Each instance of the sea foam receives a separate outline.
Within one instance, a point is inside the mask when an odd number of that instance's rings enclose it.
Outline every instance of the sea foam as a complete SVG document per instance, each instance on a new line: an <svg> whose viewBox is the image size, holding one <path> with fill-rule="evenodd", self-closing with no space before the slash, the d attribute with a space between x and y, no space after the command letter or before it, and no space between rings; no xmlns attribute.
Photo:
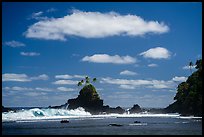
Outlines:
<svg viewBox="0 0 204 137"><path fill-rule="evenodd" d="M140 113L130 114L128 112L123 114L115 114L117 113L108 114L92 115L88 112L85 111L84 108L80 107L79 108L71 110L63 109L54 109L50 108L44 109L36 108L25 110L19 110L15 112L13 111L7 112L3 112L2 115L2 121L5 122L13 122L11 121L20 122L26 122L30 121L31 122L51 120L71 119L72 118L82 119L87 118L94 119L113 118L123 118L142 117L151 117L176 118L180 118L184 119L184 118L188 119L197 118L203 118L201 117L191 117L193 116L188 117L184 117L177 113L165 114L157 114L145 112Z"/></svg>

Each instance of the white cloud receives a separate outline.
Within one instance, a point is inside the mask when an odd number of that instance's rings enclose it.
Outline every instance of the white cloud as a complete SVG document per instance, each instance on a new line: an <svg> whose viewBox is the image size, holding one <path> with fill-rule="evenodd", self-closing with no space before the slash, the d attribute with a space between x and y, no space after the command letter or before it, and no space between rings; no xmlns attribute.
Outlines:
<svg viewBox="0 0 204 137"><path fill-rule="evenodd" d="M82 79L86 77L85 75L73 75L74 78L81 78Z"/></svg>
<svg viewBox="0 0 204 137"><path fill-rule="evenodd" d="M56 75L55 78L58 79L66 79L79 78L85 78L85 76L83 75L71 75L66 74L62 75Z"/></svg>
<svg viewBox="0 0 204 137"><path fill-rule="evenodd" d="M4 73L6 74L2 74L2 81L11 81L22 82L26 82L34 80L47 80L49 77L45 74L40 75L36 77L29 77L25 74L20 74L8 73Z"/></svg>
<svg viewBox="0 0 204 137"><path fill-rule="evenodd" d="M39 91L53 91L53 89L49 88L44 88L36 87L35 89Z"/></svg>
<svg viewBox="0 0 204 137"><path fill-rule="evenodd" d="M70 75L64 74L66 75L56 75L55 78L58 79L70 79L74 78Z"/></svg>
<svg viewBox="0 0 204 137"><path fill-rule="evenodd" d="M129 85L120 85L119 87L123 89L135 89L135 86Z"/></svg>
<svg viewBox="0 0 204 137"><path fill-rule="evenodd" d="M77 89L63 87L58 87L57 89L60 91L75 91Z"/></svg>
<svg viewBox="0 0 204 137"><path fill-rule="evenodd" d="M171 54L168 50L162 47L155 47L157 48L152 48L146 51L139 54L140 55L144 57L145 58L160 59L166 59L170 58Z"/></svg>
<svg viewBox="0 0 204 137"><path fill-rule="evenodd" d="M2 87L2 90L10 90L10 87Z"/></svg>
<svg viewBox="0 0 204 137"><path fill-rule="evenodd" d="M28 30L24 33L27 38L34 38L50 40L66 40L66 36L77 36L87 38L98 38L110 36L126 35L131 36L140 36L144 35L148 33L153 33L158 34L165 33L169 31L169 27L162 22L160 23L157 21L147 21L140 17L135 15L121 15L117 13L113 12L106 13L96 12L85 12L77 10L73 10L73 13L60 18L46 18L43 20L41 20L34 24L29 26ZM37 13L37 17L42 14L41 12ZM34 16L36 19L36 12Z"/></svg>
<svg viewBox="0 0 204 137"><path fill-rule="evenodd" d="M14 86L16 87L12 87L11 90L22 91L32 91L33 89L32 88L20 87Z"/></svg>
<svg viewBox="0 0 204 137"><path fill-rule="evenodd" d="M179 77L175 76L175 77L171 79L174 81L179 82L183 82L187 80L187 77Z"/></svg>
<svg viewBox="0 0 204 137"><path fill-rule="evenodd" d="M18 74L10 73L6 73L2 75L2 81L11 81L24 82L31 81L27 75L25 74Z"/></svg>
<svg viewBox="0 0 204 137"><path fill-rule="evenodd" d="M92 56L86 56L81 60L84 61L85 61L97 63L106 63L121 64L132 64L136 62L136 59L132 57L127 55L128 56L121 56L117 55L111 56L107 54L96 54Z"/></svg>
<svg viewBox="0 0 204 137"><path fill-rule="evenodd" d="M41 88L39 87L33 88L21 87L16 86L12 87L6 87L2 89L13 91L36 91L34 90L39 91L53 91L53 89L49 88Z"/></svg>
<svg viewBox="0 0 204 137"><path fill-rule="evenodd" d="M13 86L15 87L8 87L2 88L6 90L19 91L33 91L34 89L33 88L29 88L23 87Z"/></svg>
<svg viewBox="0 0 204 137"><path fill-rule="evenodd" d="M78 81L68 80L56 80L58 81L53 82L53 84L62 85L67 85L65 84L70 85L75 85L79 82Z"/></svg>
<svg viewBox="0 0 204 137"><path fill-rule="evenodd" d="M153 64L148 64L148 67L157 67L159 65L155 64L151 63Z"/></svg>
<svg viewBox="0 0 204 137"><path fill-rule="evenodd" d="M194 69L195 69L196 65L191 66L193 67L187 66L182 67L182 69L186 70L191 68Z"/></svg>
<svg viewBox="0 0 204 137"><path fill-rule="evenodd" d="M23 56L39 56L40 54L41 53L31 52L21 52L19 53Z"/></svg>
<svg viewBox="0 0 204 137"><path fill-rule="evenodd" d="M14 47L14 48L17 47L22 47L26 46L24 43L12 40L12 41L5 42L4 44L7 46Z"/></svg>
<svg viewBox="0 0 204 137"><path fill-rule="evenodd" d="M29 79L34 80L48 80L49 79L48 75L44 74L40 75L36 77L32 77Z"/></svg>
<svg viewBox="0 0 204 137"><path fill-rule="evenodd" d="M40 16L44 13L41 11L31 14L35 17L38 16Z"/></svg>
<svg viewBox="0 0 204 137"><path fill-rule="evenodd" d="M119 79L115 79L108 77L106 78L101 78L103 79L99 82L101 83L105 83L119 85L120 88L129 89L134 89L140 87L150 88L159 89L174 88L176 84L177 83L173 83L175 82L171 80L167 81L161 80L145 80L139 79L135 80Z"/></svg>
<svg viewBox="0 0 204 137"><path fill-rule="evenodd" d="M41 20L45 20L49 18L45 16L43 18L42 14L45 12L41 11L38 11L40 12L36 12L32 13L32 15L27 19L32 19Z"/></svg>
<svg viewBox="0 0 204 137"><path fill-rule="evenodd" d="M120 75L131 75L129 76L137 75L137 73L135 72L130 71L126 70L125 70L121 72L120 71Z"/></svg>
<svg viewBox="0 0 204 137"><path fill-rule="evenodd" d="M46 93L42 92L27 92L25 93L24 94L24 95L33 97L46 95Z"/></svg>

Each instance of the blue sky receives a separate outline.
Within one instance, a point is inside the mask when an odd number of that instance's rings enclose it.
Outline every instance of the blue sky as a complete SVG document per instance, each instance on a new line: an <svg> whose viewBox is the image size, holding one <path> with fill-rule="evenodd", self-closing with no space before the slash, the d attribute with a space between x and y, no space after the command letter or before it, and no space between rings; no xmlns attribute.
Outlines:
<svg viewBox="0 0 204 137"><path fill-rule="evenodd" d="M179 83L185 80L191 73L188 66L189 61L194 62L202 57L202 3L192 3L182 2L174 3L128 2L115 2L102 3L98 2L94 3L88 2L27 2L2 2L2 104L5 106L39 106L60 105L65 103L68 99L77 97L81 87L76 86L77 81L87 75L98 80L94 84L97 89L100 96L104 101L104 105L130 107L134 104L138 104L142 107L165 107L174 101L173 98L176 93L176 88Z"/></svg>

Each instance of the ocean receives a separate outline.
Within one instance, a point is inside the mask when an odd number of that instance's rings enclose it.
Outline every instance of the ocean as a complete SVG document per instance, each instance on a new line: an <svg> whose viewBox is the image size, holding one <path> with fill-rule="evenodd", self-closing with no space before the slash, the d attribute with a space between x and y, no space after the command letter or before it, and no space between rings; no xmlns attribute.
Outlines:
<svg viewBox="0 0 204 137"><path fill-rule="evenodd" d="M2 135L202 135L202 117L185 116L181 116L177 113L165 114L155 114L146 112L133 114L123 113L125 114L110 114L92 115L88 112L85 112L83 108L80 108L73 110L55 109L41 108L34 108L30 109L22 109L15 112L2 112ZM61 123L60 120L69 120L69 123ZM136 124L135 121L139 121ZM120 126L113 126L118 125Z"/></svg>

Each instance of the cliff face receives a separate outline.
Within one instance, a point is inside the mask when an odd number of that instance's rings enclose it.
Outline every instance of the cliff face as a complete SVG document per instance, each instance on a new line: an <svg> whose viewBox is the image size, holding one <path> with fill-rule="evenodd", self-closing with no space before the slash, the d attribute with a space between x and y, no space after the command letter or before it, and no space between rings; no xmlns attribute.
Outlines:
<svg viewBox="0 0 204 137"><path fill-rule="evenodd" d="M101 100L94 86L90 84L89 84L87 85L86 85L81 89L77 98L73 99L69 99L68 102L69 106L68 104L68 109L75 109L79 107L83 107L86 111L88 111L92 113L96 113L102 110L103 108L103 100Z"/></svg>
<svg viewBox="0 0 204 137"><path fill-rule="evenodd" d="M203 79L202 72L202 59L196 62L196 67L197 71L196 71L190 76L188 78L185 82L180 83L177 88L177 93L175 97L174 96L174 100L177 100L172 104L170 105L166 108L164 109L168 112L172 112L173 113L177 112L183 115L187 115L202 116L202 90L203 92L202 83L202 77Z"/></svg>

